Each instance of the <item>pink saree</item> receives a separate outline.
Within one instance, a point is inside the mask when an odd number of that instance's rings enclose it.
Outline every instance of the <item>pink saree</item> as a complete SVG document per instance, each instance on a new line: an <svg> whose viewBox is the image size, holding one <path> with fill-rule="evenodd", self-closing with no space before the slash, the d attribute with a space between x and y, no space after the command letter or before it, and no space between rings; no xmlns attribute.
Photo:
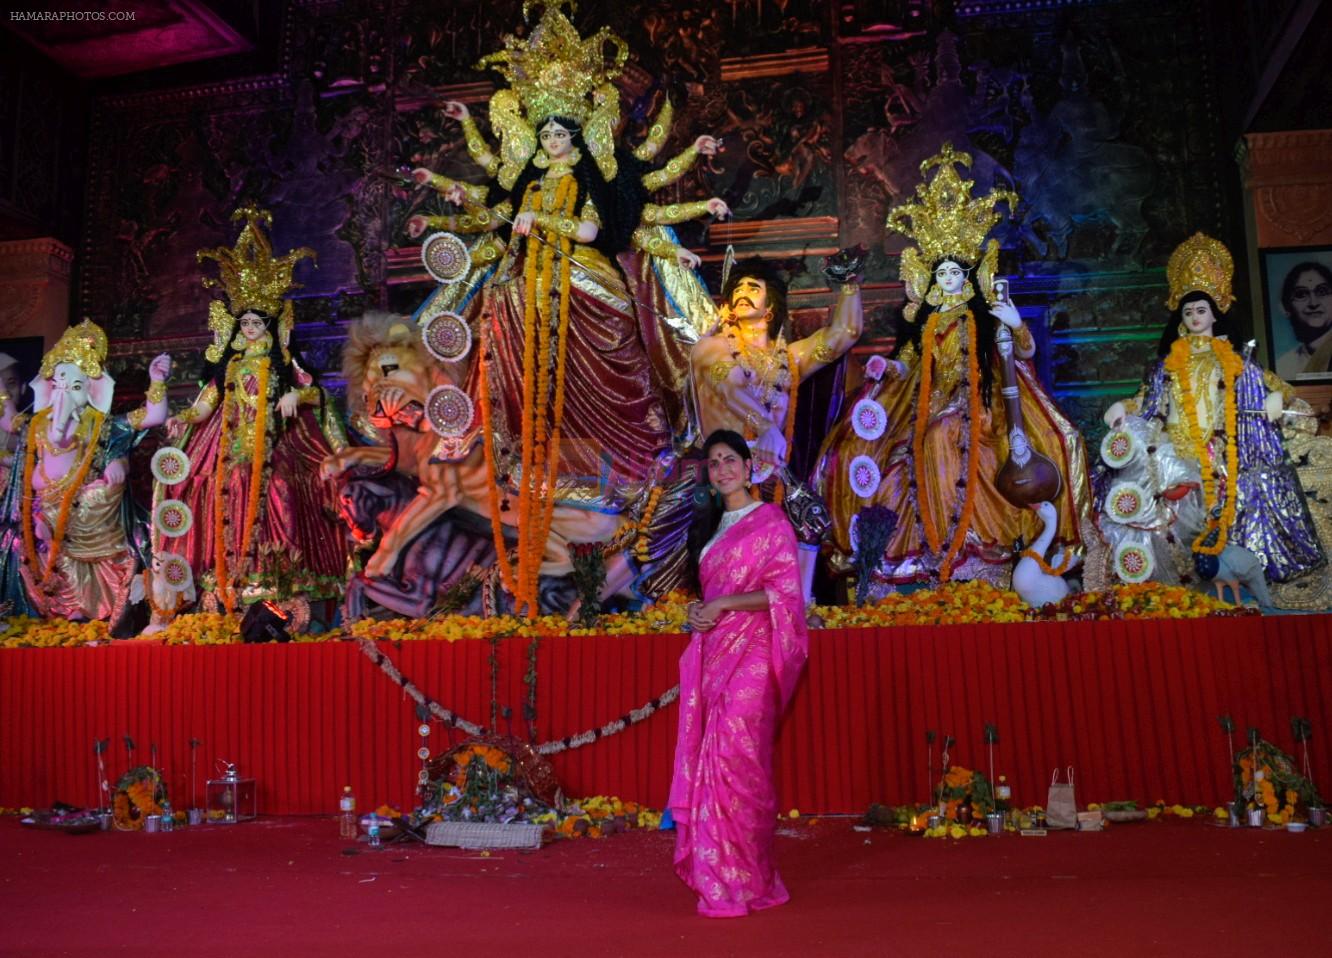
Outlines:
<svg viewBox="0 0 1332 958"><path fill-rule="evenodd" d="M706 917L736 917L784 903L790 898L773 862L773 842L778 811L772 759L777 725L804 666L809 646L794 533L780 506L764 504L729 528L704 556L699 569L704 598L762 590L768 595L769 609L759 612L732 611L723 615L711 631L695 634L680 662L681 687L679 729L669 805L677 830L674 864L678 876L699 896L698 913Z"/></svg>

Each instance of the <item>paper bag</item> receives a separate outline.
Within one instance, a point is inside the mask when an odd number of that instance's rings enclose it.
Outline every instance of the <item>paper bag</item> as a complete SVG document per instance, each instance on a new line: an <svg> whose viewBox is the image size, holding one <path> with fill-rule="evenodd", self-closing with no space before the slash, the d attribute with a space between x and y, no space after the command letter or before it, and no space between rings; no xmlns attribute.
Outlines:
<svg viewBox="0 0 1332 958"><path fill-rule="evenodd" d="M1054 770L1046 804L1046 815L1047 827L1051 829L1073 829L1077 827L1077 808L1074 790L1074 770L1071 766L1067 768L1067 783L1059 782L1060 772L1058 768Z"/></svg>

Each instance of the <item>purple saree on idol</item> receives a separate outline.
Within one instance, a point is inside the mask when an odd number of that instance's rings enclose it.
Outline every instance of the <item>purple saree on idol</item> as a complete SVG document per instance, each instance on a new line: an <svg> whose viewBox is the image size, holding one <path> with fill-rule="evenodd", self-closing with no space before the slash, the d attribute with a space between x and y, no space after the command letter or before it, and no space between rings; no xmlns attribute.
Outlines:
<svg viewBox="0 0 1332 958"><path fill-rule="evenodd" d="M681 659L680 720L669 806L678 831L673 863L677 874L698 896L698 913L706 917L736 917L784 903L790 898L774 863L773 848L778 805L772 764L777 726L803 669L809 648L795 534L781 507L754 500L747 489L751 463L747 445L739 434L718 430L705 445L711 484L721 495L726 511L699 526L712 537L701 548L697 566L703 601L690 607L689 620L694 636Z"/></svg>

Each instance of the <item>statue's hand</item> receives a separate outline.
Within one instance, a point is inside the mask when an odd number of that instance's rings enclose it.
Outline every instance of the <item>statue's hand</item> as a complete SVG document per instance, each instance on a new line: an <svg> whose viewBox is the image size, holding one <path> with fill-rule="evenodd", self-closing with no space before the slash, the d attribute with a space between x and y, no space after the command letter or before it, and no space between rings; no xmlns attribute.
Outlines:
<svg viewBox="0 0 1332 958"><path fill-rule="evenodd" d="M151 362L149 366L149 377L152 382L164 382L169 378L173 365L173 361L169 354L164 353L155 357Z"/></svg>
<svg viewBox="0 0 1332 958"><path fill-rule="evenodd" d="M113 486L122 484L126 477L127 472L125 459L116 459L107 463L103 471L103 478L107 486Z"/></svg>
<svg viewBox="0 0 1332 958"><path fill-rule="evenodd" d="M456 121L461 122L469 116L469 111L466 105L460 101L454 100L444 101L441 105L441 110L445 116Z"/></svg>
<svg viewBox="0 0 1332 958"><path fill-rule="evenodd" d="M681 247L676 252L675 257L677 262L681 267L689 269L695 269L700 265L701 261L700 257L688 249Z"/></svg>
<svg viewBox="0 0 1332 958"><path fill-rule="evenodd" d="M1122 401L1117 401L1108 408L1103 416L1103 420L1108 427L1116 428L1121 424L1127 413L1127 409Z"/></svg>
<svg viewBox="0 0 1332 958"><path fill-rule="evenodd" d="M410 175L413 181L418 185L426 185L429 181L432 175L431 171L423 167L417 167L412 170Z"/></svg>
<svg viewBox="0 0 1332 958"><path fill-rule="evenodd" d="M425 231L428 227L426 217L422 215L414 215L407 220L406 225L406 231L409 237L413 239L419 238Z"/></svg>
<svg viewBox="0 0 1332 958"><path fill-rule="evenodd" d="M466 194L462 186L458 184L454 184L443 194L445 199L450 203L456 206L464 206L466 199Z"/></svg>
<svg viewBox="0 0 1332 958"><path fill-rule="evenodd" d="M731 211L727 203L719 197L712 197L707 202L707 209L710 214L717 219L724 220L731 216Z"/></svg>
<svg viewBox="0 0 1332 958"><path fill-rule="evenodd" d="M1282 394L1274 391L1268 394L1265 400L1265 413L1268 420L1272 422L1277 422L1283 417L1284 411L1284 400Z"/></svg>
<svg viewBox="0 0 1332 958"><path fill-rule="evenodd" d="M1021 317L1015 306L1011 302L1001 301L994 304L989 312L1010 328L1015 329L1021 325Z"/></svg>
<svg viewBox="0 0 1332 958"><path fill-rule="evenodd" d="M786 438L778 428L770 428L753 443L752 448L755 458L761 462L777 467L784 465L786 458Z"/></svg>
<svg viewBox="0 0 1332 958"><path fill-rule="evenodd" d="M284 418L290 418L296 414L298 406L299 394L295 389L291 389L280 397L278 401L278 410Z"/></svg>
<svg viewBox="0 0 1332 958"><path fill-rule="evenodd" d="M720 140L709 135L701 135L696 140L694 144L695 149L702 155L709 156L715 155L719 152L721 144Z"/></svg>
<svg viewBox="0 0 1332 958"><path fill-rule="evenodd" d="M529 211L521 213L514 218L512 230L515 235L526 236L530 234L535 221L536 213Z"/></svg>

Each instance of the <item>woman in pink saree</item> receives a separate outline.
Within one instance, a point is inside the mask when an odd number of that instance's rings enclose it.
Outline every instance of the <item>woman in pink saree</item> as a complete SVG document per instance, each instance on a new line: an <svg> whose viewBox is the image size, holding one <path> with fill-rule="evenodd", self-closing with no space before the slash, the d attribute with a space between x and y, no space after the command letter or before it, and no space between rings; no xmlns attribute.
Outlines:
<svg viewBox="0 0 1332 958"><path fill-rule="evenodd" d="M690 607L689 620L694 637L681 659L680 721L669 807L678 830L673 864L678 875L698 896L698 913L706 917L736 917L785 903L790 897L774 865L773 847L778 805L772 765L777 727L807 658L808 640L795 534L781 507L751 497L751 454L741 435L721 429L709 436L704 448L711 486L720 494L725 511L704 526L698 568L703 602Z"/></svg>

